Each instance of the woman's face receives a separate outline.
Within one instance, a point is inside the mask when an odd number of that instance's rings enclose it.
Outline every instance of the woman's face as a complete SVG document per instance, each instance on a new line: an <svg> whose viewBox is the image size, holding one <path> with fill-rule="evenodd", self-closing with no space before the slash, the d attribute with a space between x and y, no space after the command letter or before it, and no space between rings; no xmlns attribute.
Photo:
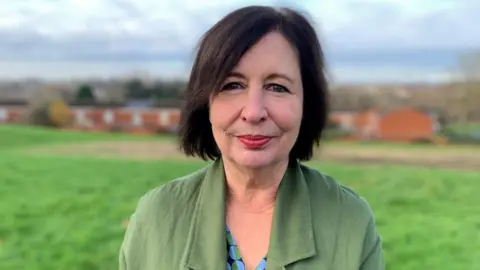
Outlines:
<svg viewBox="0 0 480 270"><path fill-rule="evenodd" d="M295 143L299 132L302 117L303 101L303 93L301 77L298 59L296 53L290 44L280 33L272 32L264 37L241 58L238 64L221 86L220 92L211 97L210 106L210 120L214 137L224 159L244 167L259 168L282 162L288 159L290 151Z"/></svg>

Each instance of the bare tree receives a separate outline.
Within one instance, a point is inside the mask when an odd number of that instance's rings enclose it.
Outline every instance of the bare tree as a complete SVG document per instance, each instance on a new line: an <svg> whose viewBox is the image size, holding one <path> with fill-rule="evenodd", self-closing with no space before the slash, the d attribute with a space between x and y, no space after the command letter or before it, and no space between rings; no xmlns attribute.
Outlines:
<svg viewBox="0 0 480 270"><path fill-rule="evenodd" d="M41 88L37 90L28 96L28 104L26 116L26 121L32 124L45 125L49 124L48 107L52 102L65 102L68 98L70 92L68 88L62 85L49 85Z"/></svg>
<svg viewBox="0 0 480 270"><path fill-rule="evenodd" d="M454 107L454 113L456 116L456 121L460 123L465 123L475 121L480 121L480 51L466 54L459 58L458 75L459 82L453 88L454 93L452 101L450 105Z"/></svg>

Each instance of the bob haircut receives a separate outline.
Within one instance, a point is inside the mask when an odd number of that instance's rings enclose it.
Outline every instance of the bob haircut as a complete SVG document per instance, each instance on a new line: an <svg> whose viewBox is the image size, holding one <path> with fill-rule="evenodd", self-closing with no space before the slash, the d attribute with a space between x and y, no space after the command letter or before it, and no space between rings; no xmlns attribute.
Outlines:
<svg viewBox="0 0 480 270"><path fill-rule="evenodd" d="M290 8L276 8L265 6L249 6L235 10L227 15L206 32L200 40L197 53L186 89L184 93L185 103L181 113L179 127L180 149L188 156L198 156L204 160L220 158L221 153L214 139L209 118L209 105L211 95L220 90L221 85L228 75L235 67L240 58L264 36L269 33L275 31L281 33L291 44L298 56L304 94L303 115L298 137L290 153L290 161L299 160L305 161L311 159L313 155L314 147L319 145L328 116L328 89L322 48L318 40L316 32L305 16Z"/></svg>

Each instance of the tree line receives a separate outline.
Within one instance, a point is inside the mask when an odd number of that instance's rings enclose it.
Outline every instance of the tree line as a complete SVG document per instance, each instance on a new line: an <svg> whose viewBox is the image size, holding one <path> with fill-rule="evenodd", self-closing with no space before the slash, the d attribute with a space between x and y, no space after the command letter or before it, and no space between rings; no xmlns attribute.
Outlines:
<svg viewBox="0 0 480 270"><path fill-rule="evenodd" d="M182 81L163 81L159 80L152 83L146 83L140 79L134 78L127 81L116 90L121 91L125 101L126 100L179 100L186 86L186 82ZM90 104L95 105L98 101L95 92L95 87L87 82L78 85L74 99L74 103L85 104Z"/></svg>
<svg viewBox="0 0 480 270"><path fill-rule="evenodd" d="M422 85L409 87L405 86L373 86L369 87L353 86L342 86L330 88L330 102L331 110L340 111L358 111L375 108L387 111L401 107L409 107L436 114L442 122L457 123L480 122L480 82L465 81L461 82L457 82L432 86ZM124 100L153 100L153 106L161 106L162 102L168 101L173 102L180 101L186 86L186 81L177 81L173 82L159 81L147 84L139 79L130 79L118 91L123 91ZM78 86L74 99L74 103L92 105L102 103L96 100L94 87L85 83Z"/></svg>

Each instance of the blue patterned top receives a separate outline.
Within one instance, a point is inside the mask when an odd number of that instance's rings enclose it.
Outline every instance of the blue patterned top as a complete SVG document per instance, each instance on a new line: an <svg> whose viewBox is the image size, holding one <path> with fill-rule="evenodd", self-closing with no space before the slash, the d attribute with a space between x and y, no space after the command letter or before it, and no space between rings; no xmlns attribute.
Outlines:
<svg viewBox="0 0 480 270"><path fill-rule="evenodd" d="M235 241L227 225L226 227L227 249L227 270L245 270L246 268L240 254ZM266 265L267 259L268 258L264 257L259 264L255 269L256 270L264 270L266 269Z"/></svg>

